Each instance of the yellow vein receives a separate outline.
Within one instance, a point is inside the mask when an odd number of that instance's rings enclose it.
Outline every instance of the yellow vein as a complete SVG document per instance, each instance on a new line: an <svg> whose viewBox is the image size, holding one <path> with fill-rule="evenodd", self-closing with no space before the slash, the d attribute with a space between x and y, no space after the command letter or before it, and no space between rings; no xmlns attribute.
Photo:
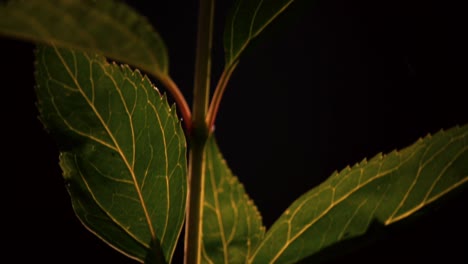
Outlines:
<svg viewBox="0 0 468 264"><path fill-rule="evenodd" d="M149 99L149 90L148 92L145 85L143 85L145 93L146 93L148 99L148 103L149 105L152 109L158 122L160 129L162 135L161 136L163 142L163 146L165 161L165 172L166 178L165 176L167 202L166 201L166 206L167 210L169 210L171 201L170 198L170 185L168 181L168 177L167 176L169 171L168 166L169 161L168 158L166 137L164 129L162 129L162 122L157 108ZM169 221L169 213L165 213L165 224L163 230L163 232L160 238L161 244L163 244L167 228ZM149 83L148 79L144 78L151 87L153 86Z"/></svg>
<svg viewBox="0 0 468 264"><path fill-rule="evenodd" d="M135 131L132 114L130 112L126 102L123 94L119 85L117 82L109 72L105 69L103 65L100 65L104 73L112 82L114 86L115 90L118 94L120 98L122 105L123 105L125 110L128 117L128 121L130 128L132 144L132 159L130 167L132 171L134 171L135 161L136 152ZM135 181L137 184L137 180L135 177Z"/></svg>
<svg viewBox="0 0 468 264"><path fill-rule="evenodd" d="M84 99L87 101L90 107L96 115L96 116L100 121L103 127L113 142L115 146L117 151L121 157L125 164L132 178L135 183L135 188L138 196L141 202L141 205L147 221L148 223L148 227L150 231L152 237L156 237L154 229L150 218L147 209L146 204L144 200L140 189L139 188L135 173L132 169L117 141L99 113L93 104L92 104L84 93L82 88L77 79L73 76L71 71L62 55L56 47L54 46L55 51L68 73L75 83L75 84L82 94Z"/></svg>
<svg viewBox="0 0 468 264"><path fill-rule="evenodd" d="M431 186L431 187L426 193L426 195L424 199L418 204L404 213L403 213L396 217L393 216L388 219L385 223L387 225L400 220L410 215L424 206L433 202L445 194L455 189L463 184L468 181L468 177L466 176L462 179L452 184L438 194L433 196L430 200L429 196L433 190L433 189L444 173L453 163L453 161L450 161L444 168L437 178ZM456 157L460 156L466 148L459 152Z"/></svg>
<svg viewBox="0 0 468 264"><path fill-rule="evenodd" d="M327 238L327 234L329 234L329 232L332 227L332 221L329 221L327 222L328 224L326 228L322 230L322 235L320 239L320 245L319 243L318 248L322 248L323 247L325 243Z"/></svg>
<svg viewBox="0 0 468 264"><path fill-rule="evenodd" d="M152 144L148 145L148 146L150 150L150 154L149 161L147 163L141 184L141 188L143 189L145 188L146 180L148 177L150 170L151 165L153 162L154 154L154 150ZM151 188L150 186L149 188Z"/></svg>
<svg viewBox="0 0 468 264"><path fill-rule="evenodd" d="M224 263L228 264L228 249L222 217L220 213L220 206L218 196L218 190L216 182L215 175L216 172L214 168L214 164L213 164L217 157L213 152L213 148L210 148L206 150L209 151L211 158L208 163L208 170L210 173L211 183L212 193L213 191L214 204L216 208L216 215L219 226L220 234L223 250Z"/></svg>
<svg viewBox="0 0 468 264"><path fill-rule="evenodd" d="M235 55L232 55L233 51L233 42L234 37L233 35L234 29L234 25L235 15L234 17L231 26L231 46L230 48L231 52L230 64L238 59L240 55L243 51L248 45L250 41L261 33L272 21L284 11L285 11L288 6L294 2L294 0L290 0L290 1L284 4L277 12L273 14L269 20L268 20L255 32L252 34L250 31L249 37L244 41L242 45L238 50ZM253 25L253 21L256 17L259 7L263 1L264 0L261 0L259 5L256 8L255 13L252 19L250 30L251 32Z"/></svg>
<svg viewBox="0 0 468 264"><path fill-rule="evenodd" d="M396 170L400 167L403 162L402 161L399 165L384 172L378 172L375 176L368 179L368 180L352 189L335 202L330 203L330 204L323 212L310 222L304 226L301 230L297 232L294 236L290 237L290 232L288 235L287 243L278 251L274 258L275 259L279 258L289 245L293 241L305 232L309 227L313 225L323 217L337 205L339 204L364 186L378 179L386 176L390 173ZM286 222L290 223L290 222L294 217L310 199L311 199L317 196L315 195L312 197L307 197L294 211L294 212ZM251 259L253 259L258 253L262 246L261 244L254 253ZM321 192L335 188L332 186L326 186ZM262 241L268 241L266 240L273 235L269 231L269 235ZM411 153L410 157L415 153ZM408 157L406 160L410 159Z"/></svg>
<svg viewBox="0 0 468 264"><path fill-rule="evenodd" d="M117 152L118 151L115 147L104 141L100 139L89 134L83 132L73 127L61 113L54 100L53 99L53 93L49 91L51 90L48 88L48 92L52 100L51 100L55 110L56 110L57 115L61 118L65 125L72 131L79 135L89 139L106 147L112 150ZM53 81L52 79L49 80Z"/></svg>
<svg viewBox="0 0 468 264"><path fill-rule="evenodd" d="M363 205L367 203L367 199L364 199L355 209L352 214L348 219L346 223L344 225L342 230L338 236L338 240L341 240L345 233L345 232Z"/></svg>
<svg viewBox="0 0 468 264"><path fill-rule="evenodd" d="M273 260L273 261L279 258L284 251L292 241L293 241L297 238L311 226L330 211L333 208L339 203L344 200L357 190L361 188L363 186L379 178L383 177L387 175L392 171L396 170L397 169L404 163L411 158L409 157L404 161L400 162L400 164L394 168L385 172L384 174L380 173L363 183L364 184L359 185L346 195L339 199L336 203L332 203L319 217L315 219L310 223L306 225L298 232L292 237L288 238L288 241L280 250L275 256ZM302 206L299 206L294 212L298 212ZM385 224L389 224L391 219L390 219L385 222ZM414 151L411 155L411 157L415 155ZM467 179L465 177L464 183ZM457 186L461 184L462 183L458 183ZM303 205L306 203L304 202L301 204ZM332 188L334 187L329 186ZM400 219L404 217L399 218ZM292 216L291 219L293 218Z"/></svg>
<svg viewBox="0 0 468 264"><path fill-rule="evenodd" d="M91 167L99 174L104 178L111 179L109 180L121 183L129 184L133 184L133 181L125 179L117 178L110 176L102 172L99 167L95 165L96 164L90 162Z"/></svg>
<svg viewBox="0 0 468 264"><path fill-rule="evenodd" d="M417 172L409 188L405 194L403 198L390 216L388 220L386 221L392 222L392 220L399 211L404 205L410 195L412 191L415 187L421 175L422 170L441 153L447 149L449 145L448 143L441 148L440 148L434 153L429 157L428 157L424 160L420 159L419 164ZM425 155L430 149L433 144L429 144L425 149L423 155L422 153L422 157L425 157ZM423 200L421 206L425 205L424 204L424 201ZM402 217L398 217L399 220ZM401 216L405 215L407 214L401 214L403 215Z"/></svg>
<svg viewBox="0 0 468 264"><path fill-rule="evenodd" d="M116 219L100 206L97 202L97 200L92 191L92 189L89 185L89 184L84 175L81 171L79 165L78 167L77 157L73 155L73 159L79 175L83 182L86 187L96 203L105 213L113 222L118 223L118 220ZM142 245L143 247L150 248L149 244L145 243L147 242L141 240L132 233L125 227L119 224L118 226L127 234L138 243ZM106 240L107 239L101 238L107 243L115 248L111 243ZM89 230L93 232L92 233L97 235L98 234L95 230L91 230L89 227ZM128 253L124 252L125 255L128 255ZM119 248L119 252L121 251ZM85 208L84 205L83 208ZM86 223L85 226L87 226Z"/></svg>
<svg viewBox="0 0 468 264"><path fill-rule="evenodd" d="M231 190L230 195L230 201L234 216L233 218L234 222L231 232L228 239L227 240L227 244L231 244L232 240L233 241L236 234L240 219L238 218L239 216L238 208L236 202L234 195L237 188L236 188L238 183L233 176L228 174L227 176L234 180L231 182L233 183L227 182L228 186L230 185ZM241 196L237 199L243 199L242 195L238 195ZM242 204L242 200L238 202Z"/></svg>
<svg viewBox="0 0 468 264"><path fill-rule="evenodd" d="M276 256L279 257L284 251L290 243L296 239L301 235L310 227L325 216L330 211L337 205L344 201L346 199L364 186L376 180L386 176L395 171L399 169L399 167L404 163L403 161L393 168L389 169L384 172L378 172L375 176L370 178L366 181L360 185L358 185L340 198L335 202L330 203L330 205L319 215L308 224L304 225L305 226L292 237L288 233L288 241ZM300 205L296 208L294 213L290 217L289 223L302 208L311 198L307 199ZM337 187L331 186L327 186L323 191L331 189L335 189ZM406 161L410 159L415 153L411 153L410 157L407 158ZM349 177L349 172L345 175Z"/></svg>
<svg viewBox="0 0 468 264"><path fill-rule="evenodd" d="M205 259L206 262L210 264L214 264L214 263L208 255L206 251L206 248L204 244L203 243L202 250L202 258Z"/></svg>
<svg viewBox="0 0 468 264"><path fill-rule="evenodd" d="M240 9L241 3L243 1L239 1L239 5L236 8L233 14L233 18L231 22L230 29L230 48L229 52L230 56L230 64L233 60L234 61L233 57L234 50L233 52L234 46L234 26L236 19L236 17Z"/></svg>
<svg viewBox="0 0 468 264"><path fill-rule="evenodd" d="M263 2L263 0L260 0L258 4L255 9L254 13L251 20L249 31L249 38L251 38L253 34L252 33L255 22L255 20L260 9L261 9Z"/></svg>
<svg viewBox="0 0 468 264"><path fill-rule="evenodd" d="M424 196L424 201L427 201L430 195L440 180L444 172L452 165L454 160L455 160L460 156L467 150L467 146L464 146L457 154L455 158L450 161L443 169L442 171L437 178L433 183L430 188L426 194L425 198ZM466 135L464 134L460 136L464 139ZM467 177L468 175L467 176L464 177Z"/></svg>

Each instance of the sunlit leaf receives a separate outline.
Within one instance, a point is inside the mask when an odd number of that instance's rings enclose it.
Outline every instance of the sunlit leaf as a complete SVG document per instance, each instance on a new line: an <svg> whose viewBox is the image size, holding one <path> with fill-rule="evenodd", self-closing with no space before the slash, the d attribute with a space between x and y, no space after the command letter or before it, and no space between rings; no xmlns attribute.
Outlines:
<svg viewBox="0 0 468 264"><path fill-rule="evenodd" d="M252 263L294 263L325 248L345 240L362 235L367 231L371 222L376 221L382 225L389 225L409 217L422 208L426 208L446 195L466 186L468 178L468 124L461 127L456 127L419 140L412 145L400 151L395 151L385 155L380 154L368 161L363 161L338 173L334 173L330 178L295 201L274 224L266 234L265 239L254 253L251 259Z"/></svg>
<svg viewBox="0 0 468 264"><path fill-rule="evenodd" d="M217 145L214 137L211 137L207 143L206 148L206 158L207 162L205 182L205 195L203 225L203 263L223 263L227 264L240 263L245 263L253 250L263 238L265 232L259 212L253 202L247 195L243 186L232 173L223 158Z"/></svg>
<svg viewBox="0 0 468 264"><path fill-rule="evenodd" d="M35 0L27 1L13 0L6 3L0 3L0 34L19 38L30 41L49 44L53 43L57 46L103 54L105 56L128 64L152 74L157 77L168 77L168 54L164 43L147 19L125 4L115 0Z"/></svg>
<svg viewBox="0 0 468 264"><path fill-rule="evenodd" d="M273 22L276 17L286 10L288 6L292 4L295 0L237 0L230 13L226 21L224 36L225 59L226 59L225 65L228 67L232 65L252 40L260 34L267 26Z"/></svg>
<svg viewBox="0 0 468 264"><path fill-rule="evenodd" d="M186 177L186 141L174 108L170 108L165 97L160 94L147 78L125 66L110 64L101 56L82 53L70 50L51 47L40 47L36 54L36 75L38 103L41 121L56 141L60 150L60 163L76 215L89 230L111 246L133 259L143 262L150 253L156 258L145 263L157 263L158 249L162 252L168 262L172 257L184 218L187 188Z"/></svg>

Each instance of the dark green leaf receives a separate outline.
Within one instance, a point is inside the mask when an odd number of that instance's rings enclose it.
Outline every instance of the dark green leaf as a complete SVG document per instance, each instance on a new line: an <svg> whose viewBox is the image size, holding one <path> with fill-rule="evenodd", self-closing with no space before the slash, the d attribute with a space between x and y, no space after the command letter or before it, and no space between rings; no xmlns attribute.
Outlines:
<svg viewBox="0 0 468 264"><path fill-rule="evenodd" d="M279 15L291 4L295 1L293 0L237 0L228 17L225 28L224 37L225 56L226 62L225 61L226 68L230 67L238 58L251 41L253 39L257 36Z"/></svg>
<svg viewBox="0 0 468 264"><path fill-rule="evenodd" d="M247 195L243 186L231 172L221 154L217 145L214 137L210 137L206 147L206 163L205 194L203 225L203 263L221 263L230 264L247 262L248 257L263 238L265 232L260 215L256 207L252 201Z"/></svg>
<svg viewBox="0 0 468 264"><path fill-rule="evenodd" d="M0 34L10 36L41 43L53 43L57 46L103 54L105 56L132 65L157 77L168 77L168 55L165 45L160 37L147 20L128 6L114 0L44 0L24 1L14 0L4 4L0 4Z"/></svg>
<svg viewBox="0 0 468 264"><path fill-rule="evenodd" d="M76 215L89 230L117 250L132 258L142 262L150 255L161 258L156 249L160 246L168 262L171 258L183 224L187 189L186 176L186 141L174 108L170 108L165 97L160 94L147 78L125 66L107 63L104 57L51 47L40 47L37 52L36 75L38 103L41 121L57 142L60 150L60 163ZM156 259L145 263L157 263Z"/></svg>
<svg viewBox="0 0 468 264"><path fill-rule="evenodd" d="M257 249L251 259L252 263L294 263L325 248L345 240L363 235L374 221L383 225L389 225L411 216L422 208L430 205L445 195L464 186L468 179L468 124L461 127L456 127L419 140L412 145L400 151L395 151L385 155L379 155L336 173L320 185L303 195L292 204L274 224L265 236L265 239Z"/></svg>

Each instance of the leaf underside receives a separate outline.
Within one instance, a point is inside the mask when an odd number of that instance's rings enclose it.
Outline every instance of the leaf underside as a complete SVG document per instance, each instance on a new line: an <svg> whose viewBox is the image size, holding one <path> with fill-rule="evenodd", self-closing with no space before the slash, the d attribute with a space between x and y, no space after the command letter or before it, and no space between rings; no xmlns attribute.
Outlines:
<svg viewBox="0 0 468 264"><path fill-rule="evenodd" d="M251 258L248 263L294 263L342 241L363 235L369 228L370 224L376 221L382 225L389 225L409 217L424 207L425 209L434 202L465 186L468 179L468 124L434 134L419 140L412 145L400 151L394 151L386 155L381 154L335 173L320 185L301 196L286 210L267 232L264 239Z"/></svg>
<svg viewBox="0 0 468 264"><path fill-rule="evenodd" d="M206 161L205 192L203 222L203 263L223 263L227 264L246 263L249 256L253 250L263 238L265 231L259 212L253 202L247 195L243 186L231 172L221 154L213 135L208 141L206 147Z"/></svg>
<svg viewBox="0 0 468 264"><path fill-rule="evenodd" d="M60 150L60 163L75 213L82 223L93 233L117 250L131 258L143 263L151 250L159 249L160 255L144 263L158 263L163 257L170 262L178 238L183 224L187 189L186 174L186 141L174 108L170 108L165 97L160 94L147 78L125 66L110 64L103 57L55 47L40 46L36 53L36 90L41 121L56 141Z"/></svg>
<svg viewBox="0 0 468 264"><path fill-rule="evenodd" d="M113 0L41 0L27 1L13 0L6 3L0 3L0 34L19 38L37 43L52 44L61 47L101 54L109 58L128 64L145 71L159 78L168 76L168 56L166 47L159 35L145 18L122 2Z"/></svg>

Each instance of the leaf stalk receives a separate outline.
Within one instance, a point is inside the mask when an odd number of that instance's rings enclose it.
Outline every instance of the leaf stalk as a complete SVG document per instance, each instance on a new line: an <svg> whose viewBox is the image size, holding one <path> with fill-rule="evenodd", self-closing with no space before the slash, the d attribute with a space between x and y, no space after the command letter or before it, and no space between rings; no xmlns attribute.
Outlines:
<svg viewBox="0 0 468 264"><path fill-rule="evenodd" d="M216 87L209 108L206 120L206 122L211 131L215 130L214 129L214 125L221 101L223 96L229 80L231 76L239 62L238 60L224 69Z"/></svg>
<svg viewBox="0 0 468 264"><path fill-rule="evenodd" d="M156 76L162 83L170 93L174 99L182 117L182 123L183 121L185 127L188 134L191 132L192 120L192 116L190 108L184 96L180 90L175 82L168 76Z"/></svg>

